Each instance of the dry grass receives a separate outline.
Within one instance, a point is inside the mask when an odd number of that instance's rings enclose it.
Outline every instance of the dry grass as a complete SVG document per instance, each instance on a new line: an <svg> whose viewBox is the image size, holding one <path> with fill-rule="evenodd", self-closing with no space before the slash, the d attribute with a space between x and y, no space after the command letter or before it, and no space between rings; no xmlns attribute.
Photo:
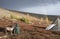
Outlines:
<svg viewBox="0 0 60 39"><path fill-rule="evenodd" d="M14 15L17 15L18 18L20 18L19 16L24 17L30 20L30 21L32 21L32 24L26 24L27 23L21 22L21 21L16 21L20 25L20 31L21 33L18 36L12 35L12 36L11 35L8 35L8 38L1 38L1 39L8 39L9 38L9 39L60 39L60 31L47 31L43 27L46 27L47 25L51 24L52 21L49 20L48 18L44 19L42 17L41 19L38 19L39 18L33 17L28 14L27 15L24 15L24 14L17 14L18 12L11 12L7 10L4 10L4 9L0 9L1 12L0 13L2 14L0 16L2 16L4 14L4 16L5 16L9 14L9 16L8 17L10 17L10 13L13 13ZM10 18L6 19L4 18L0 20L0 28L2 26L4 27L6 25L7 26L13 25L14 23L10 20ZM34 27L36 25L38 26L36 28ZM42 27L42 28L38 28L38 27ZM6 13L5 15L4 13ZM9 13L7 14L7 13ZM15 13L15 14L14 13Z"/></svg>
<svg viewBox="0 0 60 39"><path fill-rule="evenodd" d="M20 30L21 34L17 36L12 35L12 37L10 34L8 38L3 38L1 39L8 39L9 38L10 39L60 39L60 32L56 31L46 31L46 30L42 28L38 28L37 26L36 30L33 26L34 25L30 25L22 22L17 21L20 25ZM8 21L7 24L10 24L8 22L9 22L11 21ZM6 23L5 21L2 23ZM5 20L6 20L6 19L5 18Z"/></svg>

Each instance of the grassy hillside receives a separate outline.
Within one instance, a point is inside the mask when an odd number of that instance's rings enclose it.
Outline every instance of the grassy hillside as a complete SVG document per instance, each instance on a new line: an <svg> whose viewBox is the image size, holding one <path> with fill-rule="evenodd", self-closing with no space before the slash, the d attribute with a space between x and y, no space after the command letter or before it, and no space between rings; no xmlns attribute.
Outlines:
<svg viewBox="0 0 60 39"><path fill-rule="evenodd" d="M0 27L5 27L4 28L7 26L12 26L16 24L14 24L15 22L19 24L20 30L20 34L17 36L12 35L8 34L7 37L9 39L60 39L60 31L48 31L44 29L55 20L57 20L55 19L59 16L55 16L47 15L48 16L40 14L35 14L29 13L29 14L26 12L22 12L10 10L5 9L1 8L0 9ZM28 24L28 22L32 22L32 24ZM1 39L6 39L4 37ZM0 34L1 36L1 32ZM0 29L1 31L1 28ZM4 35L5 35L5 34L4 33Z"/></svg>

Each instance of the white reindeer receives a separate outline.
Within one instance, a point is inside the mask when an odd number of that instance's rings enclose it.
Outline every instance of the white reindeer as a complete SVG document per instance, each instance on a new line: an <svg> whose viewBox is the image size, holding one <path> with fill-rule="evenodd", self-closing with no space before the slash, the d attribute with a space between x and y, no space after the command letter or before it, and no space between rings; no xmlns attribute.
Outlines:
<svg viewBox="0 0 60 39"><path fill-rule="evenodd" d="M12 36L12 32L14 28L15 27L6 27L6 34L8 30L9 32L10 30L10 32Z"/></svg>

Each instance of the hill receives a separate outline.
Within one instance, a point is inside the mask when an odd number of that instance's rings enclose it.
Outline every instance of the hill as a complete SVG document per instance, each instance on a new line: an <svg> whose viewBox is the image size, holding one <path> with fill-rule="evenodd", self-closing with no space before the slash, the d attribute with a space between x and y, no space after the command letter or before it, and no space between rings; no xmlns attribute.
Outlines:
<svg viewBox="0 0 60 39"><path fill-rule="evenodd" d="M1 27L4 27L4 28L8 26L11 26L14 25L15 22L17 22L19 24L19 27L20 27L20 33L19 36L17 36L16 37L12 35L12 36L10 35L10 37L8 37L9 39L16 39L17 37L18 39L60 39L60 31L47 31L47 30L45 30L45 29L48 25L52 24L53 21L59 16L53 16L53 15L32 14L32 13L30 13L28 14L28 12L21 12L21 11L19 12L20 11L8 10L8 9L3 9L3 8L0 8L0 29L1 29ZM32 24L26 23L27 20L27 18L29 21L32 22ZM23 17L23 21L21 21L21 19ZM16 19L15 21L14 19ZM8 36L9 36L9 33ZM10 38L10 37L12 37ZM24 21L24 22L23 22ZM5 39L5 38L4 39Z"/></svg>

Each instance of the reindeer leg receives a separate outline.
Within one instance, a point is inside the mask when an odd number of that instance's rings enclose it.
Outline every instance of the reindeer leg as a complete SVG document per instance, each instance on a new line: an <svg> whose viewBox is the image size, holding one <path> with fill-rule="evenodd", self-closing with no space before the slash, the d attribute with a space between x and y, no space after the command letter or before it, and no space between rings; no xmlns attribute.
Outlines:
<svg viewBox="0 0 60 39"><path fill-rule="evenodd" d="M5 33L7 36L7 30L5 28Z"/></svg>

